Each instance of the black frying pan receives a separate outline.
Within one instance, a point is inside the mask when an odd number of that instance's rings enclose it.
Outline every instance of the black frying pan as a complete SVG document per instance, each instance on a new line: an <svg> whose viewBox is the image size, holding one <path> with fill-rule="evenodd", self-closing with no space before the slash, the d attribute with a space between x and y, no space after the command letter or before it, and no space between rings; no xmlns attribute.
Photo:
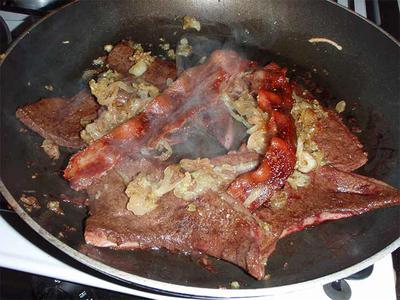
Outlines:
<svg viewBox="0 0 400 300"><path fill-rule="evenodd" d="M344 277L365 267L399 246L400 224L400 208L384 209L360 216L328 223L291 235L280 241L268 264L269 281L257 281L229 263L214 260L217 272L208 272L188 256L171 254L164 251L117 251L93 248L83 244L82 225L87 211L66 203L61 204L66 215L56 216L45 208L45 204L51 197L58 198L61 193L71 193L67 183L60 177L60 170L65 166L70 153L65 150L61 159L53 165L40 148L41 138L32 132L20 133L22 126L14 117L17 107L44 97L56 95L71 96L87 84L81 78L82 72L89 67L93 58L103 54L103 45L128 37L144 43L158 44L161 37L173 45L182 35L181 22L174 17L188 15L197 17L202 22L202 32L188 36L205 53L216 47L240 45L244 53L266 62L272 60L297 68L310 70L316 80L338 99L346 99L349 108L347 116L351 120L356 118L362 131L360 138L366 147L370 161L360 172L398 187L400 183L399 144L400 128L397 124L399 116L399 44L389 36L371 23L329 1L183 1L83 1L74 3L47 17L20 38L8 52L1 66L1 191L12 206L25 221L51 243L83 263L119 279L154 289L204 296L251 296L285 292L316 283L320 284ZM19 200L22 193L34 193L44 208L31 213L24 210ZM342 46L341 51L329 44L312 44L308 40L315 37L329 38ZM227 286L233 280L241 282L242 290L219 290L217 286ZM66 225L76 227L77 231L65 231ZM43 87L50 84L55 88L52 93ZM38 179L32 180L32 173L39 173Z"/></svg>

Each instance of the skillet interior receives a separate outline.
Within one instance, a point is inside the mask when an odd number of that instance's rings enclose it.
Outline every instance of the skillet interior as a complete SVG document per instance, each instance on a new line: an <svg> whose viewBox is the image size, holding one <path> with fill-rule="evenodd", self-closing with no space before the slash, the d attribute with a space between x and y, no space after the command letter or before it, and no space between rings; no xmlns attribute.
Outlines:
<svg viewBox="0 0 400 300"><path fill-rule="evenodd" d="M369 153L370 161L360 172L385 181L399 187L399 146L400 127L395 124L399 114L399 86L398 74L399 46L380 31L330 2L298 1L296 6L290 1L254 1L251 6L245 1L175 1L103 1L100 6L91 1L83 1L72 4L40 23L18 42L1 65L1 178L10 193L17 199L25 192L34 190L43 207L50 198L59 198L60 193L71 194L69 187L60 177L60 171L66 164L69 155L66 151L60 160L53 164L40 149L41 139L35 134L18 132L22 126L15 118L15 108L43 97L60 95L71 96L86 85L81 78L83 70L90 68L91 59L103 54L102 46L132 36L136 41L158 45L161 37L174 44L183 33L180 21L173 19L177 16L194 15L202 22L202 32L189 36L202 36L225 43L233 38L236 43L247 45L247 49L269 49L247 52L266 61L273 59L293 67L294 63L312 71L317 81L339 99L346 99L349 108L354 105L357 109L348 113L350 117L355 116L363 130L360 137ZM268 272L272 277L267 281L256 281L238 268L221 261L213 261L218 272L212 273L199 266L195 259L182 255L173 255L163 251L114 251L106 249L94 249L83 244L82 227L86 212L69 204L62 204L65 216L57 216L43 208L29 214L39 225L69 246L120 270L151 279L189 286L213 288L226 285L233 280L239 281L243 288L275 287L306 281L339 271L362 261L381 250L399 237L400 208L385 209L354 218L327 223L290 236L280 241L269 262ZM343 46L342 52L327 44L313 45L307 41L312 37L328 37ZM77 232L66 232L65 225L76 226ZM43 87L49 83L55 88L52 93ZM35 181L31 177L33 173L40 174ZM201 40L200 45L211 44ZM64 238L58 237L61 230ZM67 39L70 44L62 44Z"/></svg>

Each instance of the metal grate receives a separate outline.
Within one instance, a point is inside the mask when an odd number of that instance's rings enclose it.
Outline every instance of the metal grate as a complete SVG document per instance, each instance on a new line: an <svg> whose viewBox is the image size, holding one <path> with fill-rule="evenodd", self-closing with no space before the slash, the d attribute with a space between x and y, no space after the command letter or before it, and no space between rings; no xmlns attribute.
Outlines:
<svg viewBox="0 0 400 300"><path fill-rule="evenodd" d="M337 3L354 11L360 15L372 21L395 37L395 38L400 39L399 26L400 4L400 0L333 0Z"/></svg>
<svg viewBox="0 0 400 300"><path fill-rule="evenodd" d="M399 18L400 12L400 0L329 0L337 3L354 11L360 15L374 22L395 37L395 38L400 39L400 22ZM37 18L44 15L53 9L73 0L42 0L38 1L28 0L0 0L0 10L24 14L34 16Z"/></svg>

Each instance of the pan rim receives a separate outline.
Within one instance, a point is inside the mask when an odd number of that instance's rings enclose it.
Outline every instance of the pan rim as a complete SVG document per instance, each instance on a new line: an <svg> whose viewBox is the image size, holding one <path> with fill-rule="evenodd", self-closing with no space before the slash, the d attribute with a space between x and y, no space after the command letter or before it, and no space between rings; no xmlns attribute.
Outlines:
<svg viewBox="0 0 400 300"><path fill-rule="evenodd" d="M332 273L318 278L292 284L274 287L251 289L239 289L237 290L205 288L186 286L150 279L129 273L116 269L89 257L72 248L59 240L43 228L24 211L8 190L0 177L0 191L17 214L36 232L48 242L79 262L99 272L128 283L134 284L140 287L169 294L186 296L248 298L265 296L289 294L293 292L303 290L318 285L322 285L338 279L346 277L365 268L379 260L396 249L400 247L400 237L375 254L364 260L354 265L337 272ZM50 13L27 29L26 31L17 38L7 50L3 59L0 63L0 68L9 55L17 44L35 28L43 22L68 6L76 4L80 0L75 0ZM336 3L331 0L326 0L326 2L346 11L347 12L371 25L382 33L400 48L400 42L388 33L369 20L356 13L351 10ZM131 288L135 289L135 285Z"/></svg>
<svg viewBox="0 0 400 300"><path fill-rule="evenodd" d="M80 1L78 0L73 0L73 1L51 12L33 24L27 29L14 41L12 43L6 51L2 60L0 60L0 68L2 64L6 59L13 49L19 42L21 40L32 30L38 26L43 22L49 18L56 14L65 8L74 5ZM368 19L360 15L348 8L340 5L332 0L323 0L330 4L349 13L373 27L392 41L396 46L400 48L400 42L390 34L374 23Z"/></svg>
<svg viewBox="0 0 400 300"><path fill-rule="evenodd" d="M321 277L305 281L281 286L252 289L229 289L207 288L179 285L146 278L141 276L122 271L98 261L72 248L55 237L42 227L25 212L7 189L0 177L0 191L10 205L20 218L22 218L30 227L52 245L66 254L84 265L94 269L99 272L127 283L135 284L143 288L165 293L170 293L174 295L191 296L214 297L223 298L227 297L238 298L246 298L288 294L306 289L318 285L323 285L339 279L344 278L364 269L400 247L400 237L398 238L381 250L368 258L354 265L337 272L332 273ZM135 285L131 288L135 289Z"/></svg>
<svg viewBox="0 0 400 300"><path fill-rule="evenodd" d="M382 33L398 46L400 49L400 41L397 40L397 39L370 20L366 18L347 7L345 7L337 3L332 0L324 0L328 3L346 11L346 12L351 14L352 15L374 27L374 28L378 30Z"/></svg>

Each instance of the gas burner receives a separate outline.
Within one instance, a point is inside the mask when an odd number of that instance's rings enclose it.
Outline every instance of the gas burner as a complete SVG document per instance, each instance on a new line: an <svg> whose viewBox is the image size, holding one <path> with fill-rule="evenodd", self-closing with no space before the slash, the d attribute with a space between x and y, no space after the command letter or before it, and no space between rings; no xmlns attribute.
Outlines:
<svg viewBox="0 0 400 300"><path fill-rule="evenodd" d="M95 289L90 287L72 283L44 277L38 276L32 276L32 284L33 294L35 297L35 299L46 300L76 299L85 300L92 300L99 299L99 295L96 294Z"/></svg>
<svg viewBox="0 0 400 300"><path fill-rule="evenodd" d="M353 294L349 285L346 281L342 279L342 280L335 281L331 283L324 285L323 288L326 294L330 299L335 300L349 300Z"/></svg>
<svg viewBox="0 0 400 300"><path fill-rule="evenodd" d="M372 273L375 266L372 265L358 272L343 279L338 280L327 284L322 287L328 297L333 300L347 300L351 298L352 293L350 285L348 284L346 280L360 280L368 278Z"/></svg>

